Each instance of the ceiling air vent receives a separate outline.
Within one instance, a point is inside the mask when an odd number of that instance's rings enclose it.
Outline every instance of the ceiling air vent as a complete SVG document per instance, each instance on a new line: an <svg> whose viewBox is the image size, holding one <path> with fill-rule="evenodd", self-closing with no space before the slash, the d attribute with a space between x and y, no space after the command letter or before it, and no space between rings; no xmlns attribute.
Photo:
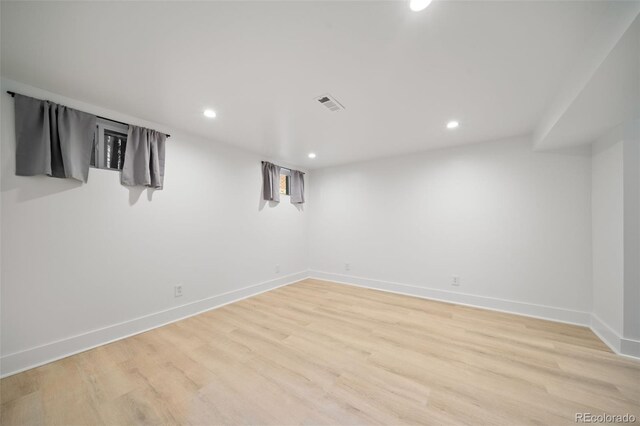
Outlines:
<svg viewBox="0 0 640 426"><path fill-rule="evenodd" d="M344 110L345 109L343 105L339 102L332 96L328 94L326 94L316 98L317 101L328 109L333 112L338 111Z"/></svg>

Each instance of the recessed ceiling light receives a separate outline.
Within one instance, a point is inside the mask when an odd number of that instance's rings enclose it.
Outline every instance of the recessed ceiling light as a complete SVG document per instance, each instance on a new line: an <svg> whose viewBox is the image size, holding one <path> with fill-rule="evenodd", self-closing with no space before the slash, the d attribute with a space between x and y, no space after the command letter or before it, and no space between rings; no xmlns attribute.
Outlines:
<svg viewBox="0 0 640 426"><path fill-rule="evenodd" d="M432 0L410 0L410 4L409 5L411 10L414 11L419 11L423 10L427 7L428 7Z"/></svg>
<svg viewBox="0 0 640 426"><path fill-rule="evenodd" d="M309 153L308 156L308 157L312 159L316 158L316 154L312 152L313 153Z"/></svg>
<svg viewBox="0 0 640 426"><path fill-rule="evenodd" d="M205 109L203 115L209 118L214 118L216 117L216 113L214 110L210 109Z"/></svg>
<svg viewBox="0 0 640 426"><path fill-rule="evenodd" d="M449 121L446 126L449 129L454 129L460 126L458 121Z"/></svg>

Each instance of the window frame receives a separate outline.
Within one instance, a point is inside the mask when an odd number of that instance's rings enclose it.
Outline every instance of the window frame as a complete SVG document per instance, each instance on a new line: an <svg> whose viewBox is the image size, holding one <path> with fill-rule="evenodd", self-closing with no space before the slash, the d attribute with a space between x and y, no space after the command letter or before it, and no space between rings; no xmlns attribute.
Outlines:
<svg viewBox="0 0 640 426"><path fill-rule="evenodd" d="M92 148L93 152L91 156L95 156L95 165L90 165L91 168L103 170L120 172L122 169L106 167L101 167L102 164L106 164L104 145L105 145L105 132L121 134L125 135L125 141L128 134L128 125L123 124L99 118L98 117L94 137L94 143Z"/></svg>

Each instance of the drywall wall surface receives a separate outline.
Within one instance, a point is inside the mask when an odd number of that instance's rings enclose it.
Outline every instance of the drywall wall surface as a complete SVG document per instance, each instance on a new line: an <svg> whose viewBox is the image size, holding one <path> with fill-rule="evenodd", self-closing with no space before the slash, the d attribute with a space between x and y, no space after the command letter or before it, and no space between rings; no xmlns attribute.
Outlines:
<svg viewBox="0 0 640 426"><path fill-rule="evenodd" d="M358 279L432 289L446 299L460 301L459 294L469 295L468 300L480 300L476 296L579 312L581 318L587 318L591 308L591 162L589 150L581 149L557 153L533 153L528 139L516 138L335 167L311 171L313 181L310 226L310 268L331 278L341 274L348 283ZM452 285L453 277L459 277L459 286Z"/></svg>
<svg viewBox="0 0 640 426"><path fill-rule="evenodd" d="M593 313L619 335L623 333L624 255L624 233L623 212L624 208L623 189L623 141L614 138L601 141L593 146L592 170L593 248Z"/></svg>

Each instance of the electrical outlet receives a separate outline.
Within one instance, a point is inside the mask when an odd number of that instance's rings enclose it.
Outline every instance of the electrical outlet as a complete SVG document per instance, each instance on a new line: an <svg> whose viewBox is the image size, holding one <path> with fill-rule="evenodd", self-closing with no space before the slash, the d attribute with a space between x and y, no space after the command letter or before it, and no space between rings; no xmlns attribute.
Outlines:
<svg viewBox="0 0 640 426"><path fill-rule="evenodd" d="M454 286L460 286L460 277L458 276L452 276L451 285Z"/></svg>
<svg viewBox="0 0 640 426"><path fill-rule="evenodd" d="M279 264L276 264L275 267L275 273L280 273L280 268Z"/></svg>
<svg viewBox="0 0 640 426"><path fill-rule="evenodd" d="M350 271L351 269L351 264L349 263L345 263L344 266L345 271Z"/></svg>
<svg viewBox="0 0 640 426"><path fill-rule="evenodd" d="M174 287L174 297L181 297L183 294L183 289L182 285L178 285Z"/></svg>

